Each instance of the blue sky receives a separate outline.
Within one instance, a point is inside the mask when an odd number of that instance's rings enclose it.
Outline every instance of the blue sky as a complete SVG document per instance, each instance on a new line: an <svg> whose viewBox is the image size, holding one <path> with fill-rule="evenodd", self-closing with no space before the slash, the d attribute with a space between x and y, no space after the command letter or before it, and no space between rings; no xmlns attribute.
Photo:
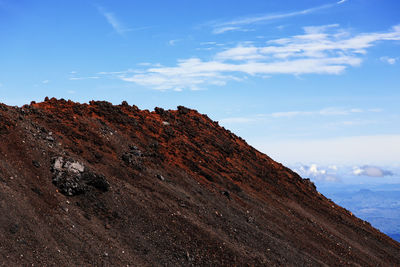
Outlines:
<svg viewBox="0 0 400 267"><path fill-rule="evenodd" d="M280 162L295 166L299 163L306 164L303 171L308 172L312 163L349 165L349 174L361 175L354 170L368 166L380 166L382 176L387 175L384 169L399 170L400 146L400 2L396 0L356 0L320 1L316 0L226 1L62 1L22 1L0 0L0 101L10 105L22 105L33 101L41 101L45 96L69 99L83 103L92 99L109 101L117 105L124 100L150 111L156 106L174 110L178 104L197 109L244 138L251 144Z"/></svg>

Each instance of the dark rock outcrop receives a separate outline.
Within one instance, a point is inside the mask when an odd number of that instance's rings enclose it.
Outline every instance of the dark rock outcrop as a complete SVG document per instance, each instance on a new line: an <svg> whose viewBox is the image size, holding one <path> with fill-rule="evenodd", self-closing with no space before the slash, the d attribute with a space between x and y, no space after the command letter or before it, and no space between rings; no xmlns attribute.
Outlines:
<svg viewBox="0 0 400 267"><path fill-rule="evenodd" d="M61 193L68 196L71 196L85 193L92 187L100 190L104 192L108 191L109 187L110 187L108 182L103 175L98 175L93 172L88 170L83 164L77 161L73 161L72 159L65 159L62 157L57 157L52 160L52 165L51 170L53 174L52 183L57 186Z"/></svg>

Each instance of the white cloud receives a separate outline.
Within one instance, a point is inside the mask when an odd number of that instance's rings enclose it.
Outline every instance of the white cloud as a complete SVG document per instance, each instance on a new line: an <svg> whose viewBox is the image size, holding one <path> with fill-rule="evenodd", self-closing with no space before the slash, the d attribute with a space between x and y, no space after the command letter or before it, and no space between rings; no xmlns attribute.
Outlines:
<svg viewBox="0 0 400 267"><path fill-rule="evenodd" d="M208 85L223 85L232 80L241 80L248 75L262 77L268 77L272 74L291 74L295 75L308 74L341 74L346 68L359 66L362 62L361 56L366 53L366 49L373 46L377 41L390 40L400 40L400 26L396 26L384 33L366 33L354 35L338 28L337 24L320 26L304 27L304 34L280 39L271 40L263 46L255 46L250 43L242 43L235 47L229 48L215 54L211 60L206 61L196 57L178 60L177 65L172 67L164 66L153 66L146 69L138 70L136 74L130 75L126 73L117 77L128 82L133 82L143 86L160 90L177 89L189 89L196 90Z"/></svg>
<svg viewBox="0 0 400 267"><path fill-rule="evenodd" d="M196 48L196 50L201 51L209 51L215 49L214 47L199 47L201 48Z"/></svg>
<svg viewBox="0 0 400 267"><path fill-rule="evenodd" d="M81 80L96 79L100 79L100 77L98 76L91 76L87 77L70 77L69 80Z"/></svg>
<svg viewBox="0 0 400 267"><path fill-rule="evenodd" d="M208 45L206 46L211 45L216 45L218 44L214 41L209 41L207 42L201 42L200 45Z"/></svg>
<svg viewBox="0 0 400 267"><path fill-rule="evenodd" d="M380 57L380 60L383 62L390 64L390 65L394 65L397 61L398 60L397 58L393 58L385 56L384 57Z"/></svg>
<svg viewBox="0 0 400 267"><path fill-rule="evenodd" d="M145 62L140 62L142 63L137 63L137 65L142 66L151 66L152 64L153 63Z"/></svg>
<svg viewBox="0 0 400 267"><path fill-rule="evenodd" d="M313 180L335 182L339 181L338 177L336 177L336 175L335 170L331 169L332 170L328 170L322 167L321 167L314 163L315 164L307 165L301 165L295 168L294 167L294 171L304 178L310 178Z"/></svg>
<svg viewBox="0 0 400 267"><path fill-rule="evenodd" d="M332 166L328 166L328 168L334 171L337 171L338 169L339 168L335 165L330 165Z"/></svg>
<svg viewBox="0 0 400 267"><path fill-rule="evenodd" d="M275 112L270 114L270 116L274 118L291 117L302 115L312 115L313 113L314 112L304 111L289 111L287 112Z"/></svg>
<svg viewBox="0 0 400 267"><path fill-rule="evenodd" d="M130 31L132 30L123 26L123 24L117 19L115 15L111 12L106 11L103 7L98 7L100 14L104 16L109 24L111 25L115 32L116 32L120 35L124 35L125 32Z"/></svg>
<svg viewBox="0 0 400 267"><path fill-rule="evenodd" d="M244 47L240 45L236 47L228 49L216 55L217 58L236 60L246 60L259 59L270 60L278 59L284 61L293 58L332 60L324 64L343 66L347 65L354 66L360 65L361 61L358 56L366 53L366 49L372 46L376 42L382 40L400 40L400 26L396 26L386 33L370 33L360 34L350 37L350 33L339 29L333 32L331 31L337 29L338 25L330 25L314 27L304 27L304 34L269 41L267 46L256 47L254 46L248 46Z"/></svg>
<svg viewBox="0 0 400 267"><path fill-rule="evenodd" d="M234 60L238 61L243 60L250 60L265 59L265 56L259 53L258 52L258 48L253 46L247 47L240 45L239 46L232 48L229 49L219 53L216 55L216 59L221 60Z"/></svg>
<svg viewBox="0 0 400 267"><path fill-rule="evenodd" d="M170 40L168 41L168 45L173 46L175 46L177 42L181 41L178 39L173 39L175 40Z"/></svg>
<svg viewBox="0 0 400 267"><path fill-rule="evenodd" d="M51 81L47 80L43 80L42 83L45 84L49 83Z"/></svg>
<svg viewBox="0 0 400 267"><path fill-rule="evenodd" d="M387 61L388 63L393 65L394 64L396 63L396 59L394 58L389 58Z"/></svg>
<svg viewBox="0 0 400 267"><path fill-rule="evenodd" d="M222 34L222 33L235 31L246 32L254 31L255 30L251 29L240 27L227 26L227 27L216 28L211 32L214 34Z"/></svg>
<svg viewBox="0 0 400 267"><path fill-rule="evenodd" d="M379 167L375 166L364 165L366 166L358 167L357 166L353 167L353 169L352 174L355 175L361 176L378 177L390 176L394 174L391 171L385 170Z"/></svg>
<svg viewBox="0 0 400 267"><path fill-rule="evenodd" d="M201 85L207 84L221 86L226 84L226 81L231 79L236 80L239 78L220 73L227 68L223 63L214 61L210 62L204 62L197 58L193 58L185 60L180 60L177 67L155 67L149 68L144 74L136 74L132 76L120 76L123 81L134 82L138 84L160 90L174 89L177 88L181 89L188 88L192 90L197 90L201 89Z"/></svg>
<svg viewBox="0 0 400 267"><path fill-rule="evenodd" d="M326 170L318 170L318 168L316 164L312 164L309 168L308 171L310 174L315 175L325 175L327 173Z"/></svg>
<svg viewBox="0 0 400 267"><path fill-rule="evenodd" d="M229 21L217 23L212 23L213 31L214 34L221 34L230 31L243 31L242 26L247 25L266 22L275 20L304 15L310 14L315 12L321 10L333 7L337 4L341 4L339 1L338 3L330 4L323 5L307 9L296 11L284 13L276 14L268 14L260 16L253 16L242 18L236 19Z"/></svg>
<svg viewBox="0 0 400 267"><path fill-rule="evenodd" d="M215 34L220 34L231 31L237 31L243 29L239 27L227 26L229 27L222 27L214 29L213 32Z"/></svg>
<svg viewBox="0 0 400 267"><path fill-rule="evenodd" d="M341 0L336 3L338 4L342 4L348 1L349 0Z"/></svg>
<svg viewBox="0 0 400 267"><path fill-rule="evenodd" d="M312 59L299 59L291 61L277 62L246 62L237 64L220 61L203 61L198 58L192 58L178 61L177 67L168 67L150 68L144 71L143 74L137 74L133 76L120 76L122 80L136 83L140 85L162 90L173 89L176 87L193 89L205 85L225 85L228 80L239 80L243 79L238 75L263 75L259 77L270 77L264 74L309 74L313 73L320 74L340 74L346 67L343 65L337 65L337 63L342 64L348 63L353 65L359 64L359 60L355 58L342 57L340 58Z"/></svg>

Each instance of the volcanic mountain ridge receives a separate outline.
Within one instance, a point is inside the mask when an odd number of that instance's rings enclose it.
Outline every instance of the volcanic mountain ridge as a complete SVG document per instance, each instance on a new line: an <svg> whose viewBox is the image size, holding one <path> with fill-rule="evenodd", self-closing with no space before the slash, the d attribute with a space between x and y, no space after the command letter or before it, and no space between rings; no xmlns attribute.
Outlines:
<svg viewBox="0 0 400 267"><path fill-rule="evenodd" d="M248 145L245 141L198 112L181 106L176 111L157 108L152 112L141 110L124 102L118 106L102 101L92 101L88 104L81 104L70 101L45 98L45 102L16 107L0 104L0 265L7 266L274 266L400 266L400 244L390 238L317 192L312 183Z"/></svg>

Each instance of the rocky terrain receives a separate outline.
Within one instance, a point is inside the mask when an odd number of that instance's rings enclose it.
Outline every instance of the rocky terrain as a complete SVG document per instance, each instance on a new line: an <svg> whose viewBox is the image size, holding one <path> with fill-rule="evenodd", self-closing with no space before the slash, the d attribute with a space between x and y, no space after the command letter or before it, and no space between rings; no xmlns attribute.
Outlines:
<svg viewBox="0 0 400 267"><path fill-rule="evenodd" d="M46 98L43 103L33 103L20 107L0 106L0 266L276 266L400 266L400 244L385 235L320 194L312 183L249 146L245 141L198 112L181 106L176 111L157 108L152 112L123 103L117 106L104 102L76 103L69 101Z"/></svg>

